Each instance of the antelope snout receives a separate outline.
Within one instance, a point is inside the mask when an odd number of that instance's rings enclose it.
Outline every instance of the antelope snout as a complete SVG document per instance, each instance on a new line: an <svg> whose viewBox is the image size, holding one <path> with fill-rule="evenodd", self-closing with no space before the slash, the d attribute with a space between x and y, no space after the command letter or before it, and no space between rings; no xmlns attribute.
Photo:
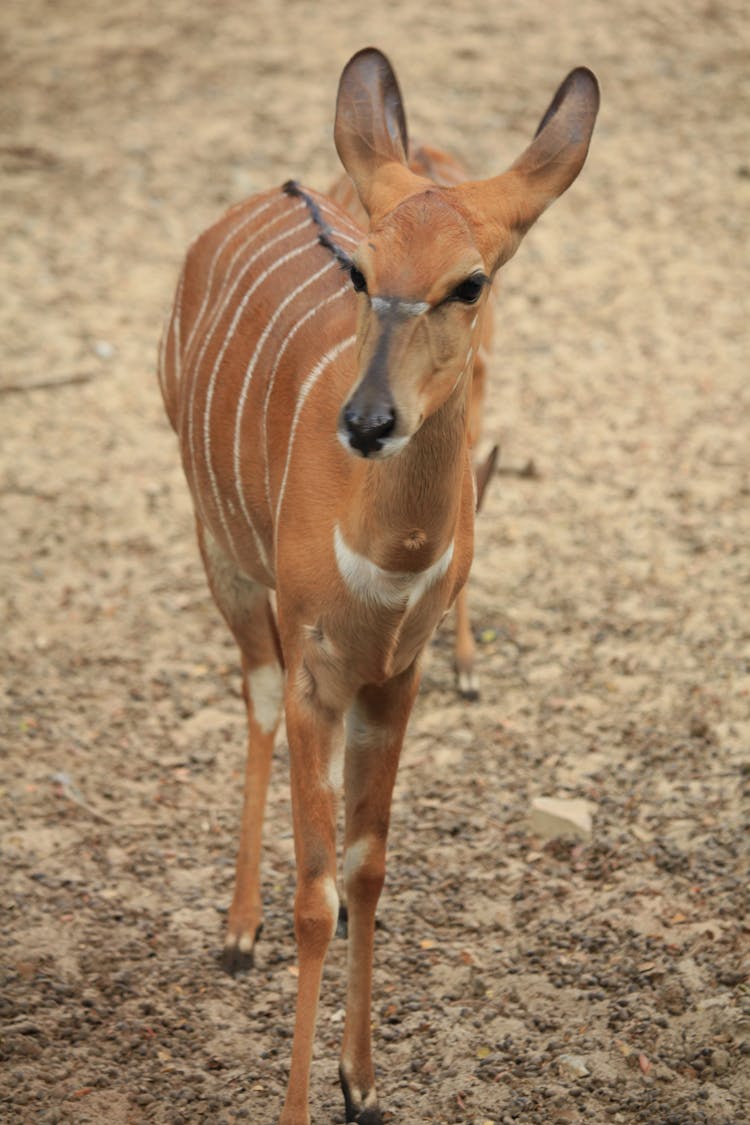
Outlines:
<svg viewBox="0 0 750 1125"><path fill-rule="evenodd" d="M392 404L385 402L374 408L360 410L354 400L350 400L341 411L338 432L340 440L349 451L364 457L374 457L386 455L390 438L396 428L396 413Z"/></svg>

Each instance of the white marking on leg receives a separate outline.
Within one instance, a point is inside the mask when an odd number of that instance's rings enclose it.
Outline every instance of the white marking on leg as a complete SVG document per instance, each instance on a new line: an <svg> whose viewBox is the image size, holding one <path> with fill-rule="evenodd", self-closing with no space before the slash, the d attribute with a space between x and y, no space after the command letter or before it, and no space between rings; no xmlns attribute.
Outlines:
<svg viewBox="0 0 750 1125"><path fill-rule="evenodd" d="M328 768L328 777L327 782L330 789L337 793L342 789L344 777L344 748L340 741L339 743L332 747Z"/></svg>
<svg viewBox="0 0 750 1125"><path fill-rule="evenodd" d="M243 933L238 941L237 946L239 952L248 954L252 952L255 944L255 935Z"/></svg>
<svg viewBox="0 0 750 1125"><path fill-rule="evenodd" d="M331 938L334 935L338 921L339 907L339 896L336 885L335 879L331 876L326 876L323 880L323 890L327 905L330 912L331 922Z"/></svg>
<svg viewBox="0 0 750 1125"><path fill-rule="evenodd" d="M478 694L479 690L479 682L477 673L473 670L459 670L457 676L459 693L465 696Z"/></svg>
<svg viewBox="0 0 750 1125"><path fill-rule="evenodd" d="M378 1099L375 1087L371 1087L365 1096L363 1096L361 1087L353 1082L350 1076L353 1069L353 1063L348 1055L343 1055L341 1061L342 1070L345 1077L350 1097L357 1110L369 1109L378 1106Z"/></svg>
<svg viewBox="0 0 750 1125"><path fill-rule="evenodd" d="M452 561L454 549L454 540L436 562L423 571L403 572L385 570L366 557L352 550L346 543L338 523L334 530L334 548L339 572L348 589L360 600L393 609L404 607L409 609L416 605L431 587L444 577Z"/></svg>
<svg viewBox="0 0 750 1125"><path fill-rule="evenodd" d="M278 531L279 519L284 497L297 429L302 410L308 397L318 380L328 367L347 349L353 346L356 341L356 335L352 335L337 344L322 357L309 373L302 386L298 396L289 436L286 460L276 508L275 531L276 545L278 541Z"/></svg>
<svg viewBox="0 0 750 1125"><path fill-rule="evenodd" d="M374 849L374 841L370 836L366 836L349 845L344 852L343 863L343 871L344 885L348 886L357 873L364 867L369 860Z"/></svg>
<svg viewBox="0 0 750 1125"><path fill-rule="evenodd" d="M278 664L267 664L251 670L246 677L246 687L256 723L263 733L273 733L280 719L283 701L284 675Z"/></svg>

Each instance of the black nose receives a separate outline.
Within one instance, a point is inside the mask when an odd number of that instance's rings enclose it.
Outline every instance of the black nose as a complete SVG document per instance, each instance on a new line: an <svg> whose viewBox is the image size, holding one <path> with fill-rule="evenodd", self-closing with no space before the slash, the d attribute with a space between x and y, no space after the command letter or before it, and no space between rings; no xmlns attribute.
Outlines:
<svg viewBox="0 0 750 1125"><path fill-rule="evenodd" d="M384 412L371 415L360 415L352 406L344 409L344 425L348 435L350 446L361 453L365 457L374 452L378 452L382 447L382 440L390 435L395 426L396 420L395 411L391 408Z"/></svg>

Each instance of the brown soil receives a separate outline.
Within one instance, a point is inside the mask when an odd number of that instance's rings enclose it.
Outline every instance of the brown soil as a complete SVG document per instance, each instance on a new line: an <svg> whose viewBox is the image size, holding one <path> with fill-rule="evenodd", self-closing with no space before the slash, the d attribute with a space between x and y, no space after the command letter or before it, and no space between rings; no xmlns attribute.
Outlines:
<svg viewBox="0 0 750 1125"><path fill-rule="evenodd" d="M538 224L505 274L485 438L500 441L503 455L480 520L471 600L481 644L482 701L463 705L452 692L450 624L436 639L400 772L376 959L375 1033L381 1097L390 1122L700 1125L746 1122L750 1088L750 992L748 988L748 803L750 731L750 504L747 238L749 205L747 13L740 0L647 4L645 0L374 5L121 0L5 0L0 104L2 419L2 894L0 1117L9 1123L275 1123L284 1091L295 986L291 906L294 882L284 746L280 745L267 825L266 924L254 975L232 981L215 964L233 874L244 735L235 652L205 589L174 441L163 416L154 374L157 339L186 242L232 200L292 176L322 188L337 171L330 130L337 75L350 53L373 41L397 64L415 134L446 146L482 176L503 169L525 145L560 78L579 62L599 72L604 102L588 166L569 194ZM313 1122L343 1121L335 1064L342 1023L344 942L335 942L329 957L313 1074ZM543 844L527 819L535 795L586 797L596 808L591 842Z"/></svg>

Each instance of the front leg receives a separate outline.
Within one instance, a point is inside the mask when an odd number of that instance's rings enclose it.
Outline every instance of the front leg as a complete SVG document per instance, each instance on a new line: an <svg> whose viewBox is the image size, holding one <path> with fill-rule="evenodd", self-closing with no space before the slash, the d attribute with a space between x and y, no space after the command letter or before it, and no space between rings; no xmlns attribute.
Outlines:
<svg viewBox="0 0 750 1125"><path fill-rule="evenodd" d="M382 1118L378 1105L371 1052L371 999L375 914L385 875L386 845L392 796L404 734L419 683L418 669L414 666L382 687L367 687L360 692L348 715L345 766L345 791L346 813L344 872L348 912L348 946L346 1019L340 1069L340 1076L346 1104L346 1120L364 1125L381 1125Z"/></svg>
<svg viewBox="0 0 750 1125"><path fill-rule="evenodd" d="M286 1098L279 1125L309 1125L309 1075L323 966L329 943L335 931L338 915L335 842L336 820L336 790L332 782L332 766L341 738L341 719L310 696L301 693L299 676L290 670L287 689L286 716L290 758L292 799L297 877L295 905L295 929L298 948L299 976L291 1066Z"/></svg>

